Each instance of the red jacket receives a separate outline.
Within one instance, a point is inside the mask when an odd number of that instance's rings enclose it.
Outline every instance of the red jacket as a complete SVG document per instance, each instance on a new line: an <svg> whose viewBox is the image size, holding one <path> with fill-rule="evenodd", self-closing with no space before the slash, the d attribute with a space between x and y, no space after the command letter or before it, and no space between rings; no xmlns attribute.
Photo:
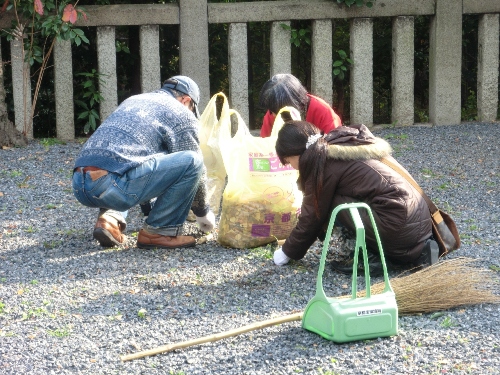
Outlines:
<svg viewBox="0 0 500 375"><path fill-rule="evenodd" d="M311 94L307 94L310 99L305 121L310 122L326 134L335 128L340 127L342 124L340 118L324 100ZM275 117L270 111L267 111L263 119L260 135L262 137L268 137L271 135L272 129L274 123Z"/></svg>

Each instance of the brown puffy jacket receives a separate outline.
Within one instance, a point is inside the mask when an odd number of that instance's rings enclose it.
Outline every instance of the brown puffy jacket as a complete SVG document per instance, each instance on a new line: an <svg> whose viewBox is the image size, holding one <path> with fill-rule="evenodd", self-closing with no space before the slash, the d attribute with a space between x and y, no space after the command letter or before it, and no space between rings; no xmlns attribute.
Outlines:
<svg viewBox="0 0 500 375"><path fill-rule="evenodd" d="M399 166L396 160L391 157L391 146L384 140L374 136L362 125L364 133L368 135L370 142L352 144L344 138L336 144L328 144L328 156L325 165L323 186L321 196L318 201L319 217L316 215L313 198L314 181L306 181L303 202L298 223L284 244L282 249L287 256L297 260L303 258L309 248L318 237L322 239L333 209L339 204L355 202L364 202L371 208L381 240L384 253L388 259L402 263L413 262L421 253L424 243L432 234L431 221L429 210L423 198L402 176L379 160L384 157ZM378 251L376 239L366 210L359 209L366 231L366 244L370 251ZM352 230L354 226L348 210L341 210L336 218L340 224Z"/></svg>

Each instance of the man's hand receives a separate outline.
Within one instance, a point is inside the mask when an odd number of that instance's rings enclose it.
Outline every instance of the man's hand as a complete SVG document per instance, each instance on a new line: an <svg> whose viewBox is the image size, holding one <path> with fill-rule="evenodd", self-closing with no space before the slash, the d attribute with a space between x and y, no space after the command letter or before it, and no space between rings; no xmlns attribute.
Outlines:
<svg viewBox="0 0 500 375"><path fill-rule="evenodd" d="M214 228L215 224L215 216L213 212L209 211L206 216L200 217L196 217L196 220L201 231L205 233L209 232Z"/></svg>

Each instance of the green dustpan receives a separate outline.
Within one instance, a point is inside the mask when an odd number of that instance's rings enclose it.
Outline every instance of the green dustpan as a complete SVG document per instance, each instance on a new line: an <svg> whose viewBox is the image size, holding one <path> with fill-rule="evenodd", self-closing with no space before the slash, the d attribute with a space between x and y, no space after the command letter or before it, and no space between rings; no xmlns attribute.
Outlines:
<svg viewBox="0 0 500 375"><path fill-rule="evenodd" d="M317 278L316 294L308 303L303 314L302 323L303 328L318 334L326 339L339 343L397 335L398 331L398 311L395 294L389 282L388 274L380 239L372 213L368 205L361 203L350 203L337 206L332 213L323 247ZM322 281L326 257L333 227L338 212L344 209L348 209L354 222L356 230L356 240L352 279L352 290L350 298L337 298L327 297L324 291ZM358 211L359 208L367 210L373 227L379 249L384 274L385 288L381 294L371 296L369 270L365 240L365 229ZM363 254L365 274L366 296L357 298L357 270L358 258L360 248Z"/></svg>

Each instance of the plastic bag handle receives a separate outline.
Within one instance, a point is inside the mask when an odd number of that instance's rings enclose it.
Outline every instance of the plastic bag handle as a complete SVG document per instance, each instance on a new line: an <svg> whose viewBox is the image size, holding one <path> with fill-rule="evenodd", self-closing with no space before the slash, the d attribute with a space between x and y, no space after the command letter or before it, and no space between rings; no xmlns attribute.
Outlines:
<svg viewBox="0 0 500 375"><path fill-rule="evenodd" d="M229 109L229 117L235 116L237 120L236 122L237 128L233 136L232 131L232 121L229 121L220 128L219 133L219 140L220 150L225 169L228 175L232 175L234 172L234 158L241 154L242 151L246 149L248 143L252 143L254 137L250 132L245 122L237 111L233 109Z"/></svg>
<svg viewBox="0 0 500 375"><path fill-rule="evenodd" d="M284 112L289 112L293 120L301 120L300 114L298 110L297 110L293 107L288 106L280 109L278 113L275 118L275 119L271 133L271 137L277 137L278 135L279 130L283 127L284 123L283 118L282 120L281 113Z"/></svg>
<svg viewBox="0 0 500 375"><path fill-rule="evenodd" d="M211 129L209 134L207 134L207 138L210 139L210 137L214 136L217 130L217 125L220 125L220 119L224 117L229 110L229 106L227 96L222 92L213 95L209 102L202 113L200 120L203 124L205 116L211 112L215 116L213 116L217 121ZM221 112L219 117L217 119L217 107L216 102L218 97L222 97L223 99Z"/></svg>

